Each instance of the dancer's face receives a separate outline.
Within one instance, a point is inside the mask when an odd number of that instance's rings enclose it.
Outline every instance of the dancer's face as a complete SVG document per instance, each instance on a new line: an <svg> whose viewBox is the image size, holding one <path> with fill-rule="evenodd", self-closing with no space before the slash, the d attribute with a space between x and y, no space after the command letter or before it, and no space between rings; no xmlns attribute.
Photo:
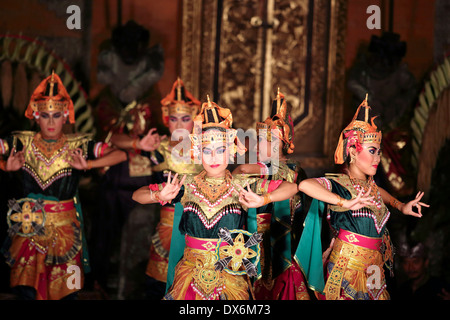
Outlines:
<svg viewBox="0 0 450 320"><path fill-rule="evenodd" d="M40 128L41 134L44 139L51 140L56 140L61 136L64 123L66 122L66 118L62 111L43 111L39 113L39 117L36 121Z"/></svg>
<svg viewBox="0 0 450 320"><path fill-rule="evenodd" d="M271 158L272 148L271 149L271 144L264 135L259 135L258 138L257 151L257 155L258 161L263 162L269 162Z"/></svg>
<svg viewBox="0 0 450 320"><path fill-rule="evenodd" d="M222 142L215 142L203 146L202 151L202 164L207 173L207 176L212 177L218 177L223 176L228 165L229 157L229 151L226 144Z"/></svg>
<svg viewBox="0 0 450 320"><path fill-rule="evenodd" d="M354 152L355 159L354 163L350 164L356 172L358 172L367 176L373 176L375 175L381 159L381 151L379 143L363 143L361 152Z"/></svg>
<svg viewBox="0 0 450 320"><path fill-rule="evenodd" d="M183 129L187 130L188 133L191 133L193 128L194 123L191 115L187 113L173 113L169 115L168 127L171 134L177 129Z"/></svg>
<svg viewBox="0 0 450 320"><path fill-rule="evenodd" d="M273 156L279 156L280 141L277 136L280 130L276 129L272 131L272 136L271 142L267 141L267 137L266 133L258 135L257 153L258 161L263 162L270 162Z"/></svg>

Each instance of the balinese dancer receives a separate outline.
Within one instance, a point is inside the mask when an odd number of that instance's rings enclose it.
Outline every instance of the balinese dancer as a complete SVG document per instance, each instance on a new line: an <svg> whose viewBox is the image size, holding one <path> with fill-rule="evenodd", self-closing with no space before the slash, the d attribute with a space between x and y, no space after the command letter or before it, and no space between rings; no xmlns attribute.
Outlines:
<svg viewBox="0 0 450 320"><path fill-rule="evenodd" d="M369 124L369 108L366 97L357 110L351 122L341 133L335 155L335 164L346 164L345 174L328 174L324 177L304 180L299 185L299 190L314 198L307 217L296 255L301 267L307 276L308 284L316 293L319 298L330 300L384 300L389 299L384 272L384 265L392 271L392 248L386 224L391 214L385 204L393 206L406 215L422 217L421 208L429 206L420 201L424 193L419 192L415 199L405 204L401 203L375 184L373 179L380 161L382 133L378 130L371 117ZM323 276L322 253L320 242L320 226L324 212L336 236L326 268L327 276ZM364 120L358 120L361 108L365 109ZM413 207L418 208L417 212L413 212Z"/></svg>
<svg viewBox="0 0 450 320"><path fill-rule="evenodd" d="M112 149L102 142L95 143L87 134L63 134L63 126L67 119L72 125L75 120L73 103L58 75L53 74L41 82L32 95L25 113L26 117L35 120L40 128L40 132L13 132L11 137L0 141L2 154L8 156L7 161L2 161L2 168L6 171L20 171L23 193L18 200L13 199L9 200L8 222L9 226L8 235L2 250L11 269L10 284L21 298L38 299L60 299L76 296L84 282L84 271L88 271L89 265L83 229L83 219L77 190L80 177L85 170L112 165L126 160L126 154L122 151Z"/></svg>
<svg viewBox="0 0 450 320"><path fill-rule="evenodd" d="M194 164L190 155L190 149L191 143L189 137L194 125L193 119L200 111L201 103L186 89L182 80L178 78L174 83L171 91L161 102L163 124L169 129L170 137L163 137L161 141L158 134L152 128L143 139L136 138L133 140L122 137L115 137L116 142L120 138L122 143L115 143L120 147L126 147L125 143L139 149L151 152L150 157L152 165L152 178L154 183L166 183L169 171L173 174L198 174L202 169L201 164ZM174 206L168 203L161 207L160 220L153 235L146 272L146 294L148 299L162 299L165 293L166 285L168 262L171 239L174 214Z"/></svg>
<svg viewBox="0 0 450 320"><path fill-rule="evenodd" d="M307 204L304 194L299 193L290 199L283 202L272 203L257 209L258 225L258 231L264 234L261 249L261 265L262 277L255 282L255 298L261 300L310 300L303 276L296 262L291 258L300 234L292 229L293 221L303 221L305 214L301 214ZM257 148L258 163L241 165L234 170L233 174L242 173L251 174L255 173L266 179L273 180L284 180L289 182L298 183L306 178L306 175L298 162L287 157L294 152L293 135L293 125L290 115L289 107L283 94L278 89L277 96L273 101L271 115L263 122L256 123L258 141Z"/></svg>
<svg viewBox="0 0 450 320"><path fill-rule="evenodd" d="M258 256L260 236L256 231L256 213L251 213L251 208L259 207L273 201L281 201L289 198L297 192L296 184L280 181L272 181L241 175L233 176L227 169L230 158L237 152L245 152L245 149L236 137L236 130L232 128L232 115L229 109L222 108L209 100L203 104L201 112L193 121L201 124L201 128L195 126L191 137L194 160L202 161L203 171L195 175L186 175L180 180L177 174L165 183L141 188L135 192L134 199L140 203L171 202L175 205L175 214L168 274L168 291L163 299L188 300L217 300L221 299L236 300L245 300L250 298L252 286L247 275L258 275L258 262L250 260ZM251 235L248 241L243 243L245 231ZM256 193L249 188L254 183ZM232 233L238 234L232 241Z"/></svg>

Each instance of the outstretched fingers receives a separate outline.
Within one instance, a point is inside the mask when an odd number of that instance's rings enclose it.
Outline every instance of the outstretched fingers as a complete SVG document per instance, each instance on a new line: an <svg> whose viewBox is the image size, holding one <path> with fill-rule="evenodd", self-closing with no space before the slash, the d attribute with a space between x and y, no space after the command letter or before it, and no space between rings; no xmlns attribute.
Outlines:
<svg viewBox="0 0 450 320"><path fill-rule="evenodd" d="M186 175L184 175L181 180L179 184L181 188L182 184L183 185L186 178Z"/></svg>
<svg viewBox="0 0 450 320"><path fill-rule="evenodd" d="M356 202L357 203L366 204L368 205L372 203L374 197L372 196L370 196L371 187L370 186L368 190L365 194L363 190L362 190L359 192L357 197L355 198Z"/></svg>

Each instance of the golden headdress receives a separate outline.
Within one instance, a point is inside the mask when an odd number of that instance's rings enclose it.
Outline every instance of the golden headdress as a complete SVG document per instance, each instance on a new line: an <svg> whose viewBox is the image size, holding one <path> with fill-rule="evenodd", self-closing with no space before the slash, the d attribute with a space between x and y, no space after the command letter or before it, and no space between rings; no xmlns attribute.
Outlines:
<svg viewBox="0 0 450 320"><path fill-rule="evenodd" d="M382 133L377 128L373 121L377 117L372 117L370 120L371 123L368 122L369 118L369 111L370 107L367 103L367 94L365 99L359 106L351 122L340 134L338 145L335 152L335 164L343 164L347 160L349 153L349 148L354 145L358 151L363 143L381 143L382 137ZM365 107L365 121L357 120L361 107Z"/></svg>
<svg viewBox="0 0 450 320"><path fill-rule="evenodd" d="M293 153L295 147L293 143L293 123L291 119L290 114L287 103L284 96L278 88L276 100L275 98L272 103L271 115L263 122L257 122L256 127L258 136L264 129L267 141L272 142L272 130L277 129L278 134L278 138L284 142L284 150L289 154Z"/></svg>
<svg viewBox="0 0 450 320"><path fill-rule="evenodd" d="M169 116L174 113L183 113L190 114L192 118L196 116L200 108L201 102L194 97L190 92L186 90L183 81L178 77L174 83L171 91L168 95L161 100L162 116L164 125L168 126Z"/></svg>
<svg viewBox="0 0 450 320"><path fill-rule="evenodd" d="M73 102L71 98L58 75L52 72L52 74L43 80L34 91L30 99L30 101L25 112L25 116L30 119L39 117L39 112L48 111L63 111L65 116L68 116L71 124L75 123L75 118Z"/></svg>
<svg viewBox="0 0 450 320"><path fill-rule="evenodd" d="M232 144L234 145L230 152L233 154L237 151L241 154L245 153L246 149L237 137L237 130L232 128L233 119L231 111L227 108L223 108L213 102L211 102L209 96L207 96L207 102L203 103L201 111L194 119L194 127L193 132L190 137L194 154L198 154L200 152L202 145L204 145L219 141L224 142L229 145ZM204 129L208 129L216 128L219 130L209 130L204 133Z"/></svg>

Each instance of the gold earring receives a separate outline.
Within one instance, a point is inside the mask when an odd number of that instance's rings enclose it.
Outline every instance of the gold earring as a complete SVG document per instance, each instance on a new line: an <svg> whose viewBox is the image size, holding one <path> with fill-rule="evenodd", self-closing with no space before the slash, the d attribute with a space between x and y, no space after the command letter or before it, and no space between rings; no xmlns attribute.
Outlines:
<svg viewBox="0 0 450 320"><path fill-rule="evenodd" d="M355 160L354 156L351 156L350 162L351 164L355 162Z"/></svg>

